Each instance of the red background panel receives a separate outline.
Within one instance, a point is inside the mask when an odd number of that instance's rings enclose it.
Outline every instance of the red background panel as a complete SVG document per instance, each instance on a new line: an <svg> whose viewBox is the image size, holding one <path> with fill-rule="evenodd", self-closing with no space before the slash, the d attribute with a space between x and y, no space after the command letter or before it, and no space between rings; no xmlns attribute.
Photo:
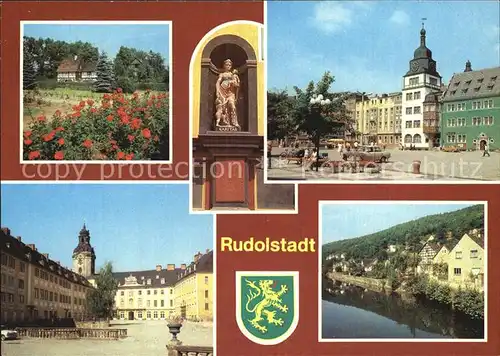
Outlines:
<svg viewBox="0 0 500 356"><path fill-rule="evenodd" d="M238 20L249 20L263 23L263 5L262 1L240 2L196 2L192 1L182 2L125 2L119 1L109 2L59 1L23 2L7 1L2 4L1 32L2 36L1 49L2 56L1 69L1 180L47 179L52 181L61 175L60 179L73 180L78 178L88 180L100 180L102 175L102 165L98 164L77 165L77 169L71 166L62 168L57 173L54 165L46 165L39 171L36 166L27 164L23 167L20 163L20 86L20 21L25 20L39 21L48 20L87 20L172 21L173 35L171 79L173 83L173 125L173 167L156 164L140 167L123 166L121 169L108 165L104 173L107 179L133 180L152 179L188 179L189 141L191 137L189 130L189 66L192 54L197 44L209 30L223 23ZM76 173L84 168L82 178Z"/></svg>
<svg viewBox="0 0 500 356"><path fill-rule="evenodd" d="M469 186L465 185L300 185L299 190L299 215L218 215L217 220L217 347L217 355L245 356L266 355L418 355L500 355L500 297L500 258L500 221L499 217L500 205L500 185ZM318 236L318 209L320 200L463 200L488 201L488 343L412 342L355 342L318 343L318 259L319 245L314 253L293 253L219 252L220 237L231 237L236 240L245 240L252 236L259 240L268 237L275 239L287 238L293 240ZM299 271L299 282L300 286L299 303L300 314L298 327L292 335L282 343L274 346L264 346L253 343L240 332L236 323L235 310L235 273L239 270L271 271L275 270L292 271Z"/></svg>

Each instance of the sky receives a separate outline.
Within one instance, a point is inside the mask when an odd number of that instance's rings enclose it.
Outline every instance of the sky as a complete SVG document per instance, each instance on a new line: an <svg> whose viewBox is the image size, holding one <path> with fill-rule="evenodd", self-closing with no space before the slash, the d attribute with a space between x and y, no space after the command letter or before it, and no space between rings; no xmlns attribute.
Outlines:
<svg viewBox="0 0 500 356"><path fill-rule="evenodd" d="M352 204L332 204L324 205L321 212L322 216L322 244L334 241L358 237L381 231L396 225L430 215L459 210L475 204L451 204L447 203L417 204L358 204L354 203Z"/></svg>
<svg viewBox="0 0 500 356"><path fill-rule="evenodd" d="M189 215L189 207L188 184L14 184L1 184L1 226L10 228L12 236L21 236L24 243L35 244L40 253L49 253L51 259L59 261L66 267L71 267L73 249L78 245L78 235L84 223L90 232L90 241L96 253L96 271L107 261L111 261L115 271L153 270L158 265L189 263L197 252L213 248L213 221L211 215Z"/></svg>
<svg viewBox="0 0 500 356"><path fill-rule="evenodd" d="M369 93L384 93L400 91L402 86L402 77L409 69L409 62L413 57L413 52L420 44L420 32L422 25L422 18L426 18L427 44L437 62L437 69L446 85L454 73L463 71L467 60L471 61L473 69L479 69L500 66L500 2L496 1L446 1L309 1L305 2L287 1L269 1L267 6L268 46L268 90L285 89L291 91L295 85L304 88L310 80L318 81L326 70L331 71L337 81L331 87L331 91L359 91Z"/></svg>
<svg viewBox="0 0 500 356"><path fill-rule="evenodd" d="M24 36L39 38L49 38L69 42L77 42L75 41L89 42L112 58L116 55L120 47L123 46L145 51L152 51L161 54L168 64L169 54L169 33L170 29L168 24L163 25L153 24L97 24L93 25L79 24L68 25L66 24L26 24L24 27Z"/></svg>

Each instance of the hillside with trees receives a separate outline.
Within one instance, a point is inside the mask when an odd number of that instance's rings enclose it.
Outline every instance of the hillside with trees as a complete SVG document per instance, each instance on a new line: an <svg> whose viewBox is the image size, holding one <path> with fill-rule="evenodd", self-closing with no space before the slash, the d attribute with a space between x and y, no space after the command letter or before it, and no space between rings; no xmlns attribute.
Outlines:
<svg viewBox="0 0 500 356"><path fill-rule="evenodd" d="M380 258L379 254L384 253L389 245L396 245L403 246L409 250L414 252L418 252L428 237L433 234L435 243L444 243L451 240L457 242L463 235L471 230L484 228L484 205L475 205L466 208L451 212L427 216L415 220L409 221L375 233L355 238L331 242L323 245L323 256L334 253L346 253L346 258L359 259Z"/></svg>
<svg viewBox="0 0 500 356"><path fill-rule="evenodd" d="M23 44L24 70L29 73L23 77L23 88L28 89L34 88L36 79L36 86L42 89L53 89L61 85L57 82L57 69L62 61L76 56L85 62L98 63L102 64L100 70L102 75L104 63L109 61L105 53L99 53L99 49L90 43L86 42L68 42L56 40L49 38L36 38L24 36ZM115 58L106 64L106 78L105 83L111 81L112 86L121 88L124 93L131 93L137 90L169 91L169 68L161 54L151 51L145 51L121 46ZM75 87L79 89L92 89L90 83L76 83ZM103 87L99 84L98 89Z"/></svg>

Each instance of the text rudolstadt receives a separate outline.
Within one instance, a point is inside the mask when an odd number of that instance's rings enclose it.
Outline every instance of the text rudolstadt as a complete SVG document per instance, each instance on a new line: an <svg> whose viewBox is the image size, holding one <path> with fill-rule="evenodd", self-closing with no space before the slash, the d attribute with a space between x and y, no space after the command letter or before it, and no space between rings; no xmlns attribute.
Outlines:
<svg viewBox="0 0 500 356"><path fill-rule="evenodd" d="M220 252L289 252L293 253L316 252L316 240L312 238L304 238L300 240L291 240L286 238L274 239L267 237L261 240L251 237L246 240L235 240L231 237L221 237L220 242Z"/></svg>

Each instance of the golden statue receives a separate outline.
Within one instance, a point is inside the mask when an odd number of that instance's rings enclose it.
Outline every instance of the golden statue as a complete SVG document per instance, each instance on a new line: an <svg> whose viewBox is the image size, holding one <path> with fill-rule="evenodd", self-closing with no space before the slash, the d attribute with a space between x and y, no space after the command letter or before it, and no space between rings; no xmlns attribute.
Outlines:
<svg viewBox="0 0 500 356"><path fill-rule="evenodd" d="M226 59L223 63L223 69L219 75L216 85L216 98L215 102L216 106L215 120L216 118L215 127L231 127L239 129L240 127L237 115L237 103L240 81L237 70L233 68L233 64L230 59Z"/></svg>

